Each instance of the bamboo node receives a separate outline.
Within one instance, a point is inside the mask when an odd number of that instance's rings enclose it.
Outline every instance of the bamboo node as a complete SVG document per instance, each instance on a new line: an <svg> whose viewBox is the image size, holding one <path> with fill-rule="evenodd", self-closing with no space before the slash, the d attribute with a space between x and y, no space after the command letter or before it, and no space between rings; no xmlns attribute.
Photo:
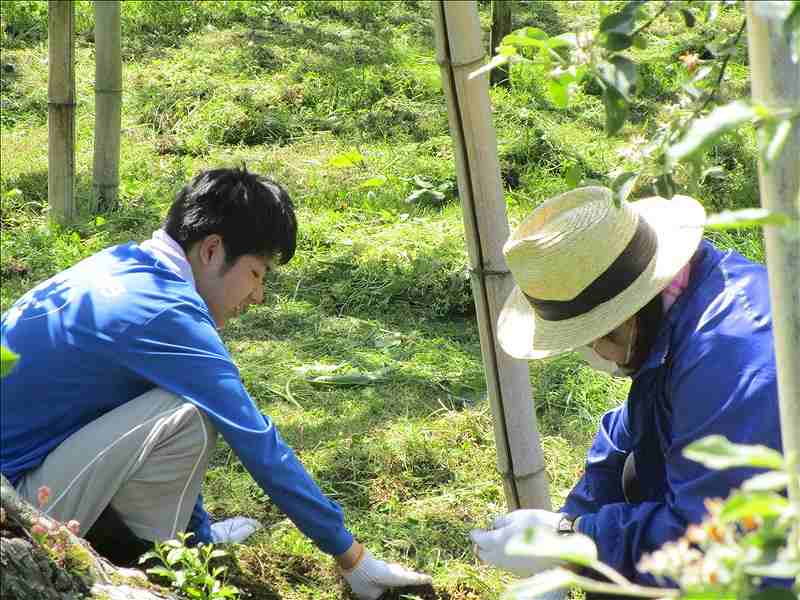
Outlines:
<svg viewBox="0 0 800 600"><path fill-rule="evenodd" d="M505 276L511 273L509 270L499 270L485 269L479 267L475 268L470 268L469 270L471 274L481 276Z"/></svg>
<svg viewBox="0 0 800 600"><path fill-rule="evenodd" d="M467 67L471 67L476 65L480 63L482 67L482 63L487 59L485 54L479 55L479 57L465 61L457 62L452 61L447 58L437 59L437 63L441 66L448 66L452 68Z"/></svg>
<svg viewBox="0 0 800 600"><path fill-rule="evenodd" d="M539 476L544 473L546 469L544 465L535 470L529 473L520 475L514 475L515 481L523 481L535 478Z"/></svg>

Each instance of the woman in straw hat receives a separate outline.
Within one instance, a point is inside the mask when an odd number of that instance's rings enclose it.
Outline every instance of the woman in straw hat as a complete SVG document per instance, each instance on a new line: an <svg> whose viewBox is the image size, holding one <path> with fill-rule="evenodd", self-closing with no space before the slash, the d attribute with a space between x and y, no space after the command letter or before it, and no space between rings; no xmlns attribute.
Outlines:
<svg viewBox="0 0 800 600"><path fill-rule="evenodd" d="M684 457L681 450L692 442L715 433L739 444L761 444L781 450L775 363L766 269L731 251L722 251L702 239L704 208L692 198L677 196L671 200L655 197L615 206L609 189L590 186L568 192L543 203L513 232L503 251L517 285L504 305L498 324L498 337L505 351L516 358L541 359L576 350L596 368L633 379L626 403L603 416L582 476L560 511L516 510L498 519L491 530L475 530L470 534L479 559L526 577L555 565L552 561L506 554L505 544L512 535L536 524L563 533L580 532L595 540L601 560L636 582L654 585L654 580L635 568L641 556L682 535L690 523L699 522L705 514L704 498L725 496L754 473L747 469L710 470Z"/></svg>

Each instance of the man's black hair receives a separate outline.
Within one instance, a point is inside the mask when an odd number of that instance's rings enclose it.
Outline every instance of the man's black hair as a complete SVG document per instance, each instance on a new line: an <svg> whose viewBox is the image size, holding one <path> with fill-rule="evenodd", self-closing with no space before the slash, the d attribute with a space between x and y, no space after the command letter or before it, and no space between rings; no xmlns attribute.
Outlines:
<svg viewBox="0 0 800 600"><path fill-rule="evenodd" d="M296 247L297 225L293 204L286 190L273 180L247 171L246 168L222 168L201 172L178 193L167 215L163 229L178 243L187 254L194 244L201 241L208 235L217 234L221 236L226 255L226 262L229 267L242 255L249 254L276 259L283 265L293 257Z"/></svg>

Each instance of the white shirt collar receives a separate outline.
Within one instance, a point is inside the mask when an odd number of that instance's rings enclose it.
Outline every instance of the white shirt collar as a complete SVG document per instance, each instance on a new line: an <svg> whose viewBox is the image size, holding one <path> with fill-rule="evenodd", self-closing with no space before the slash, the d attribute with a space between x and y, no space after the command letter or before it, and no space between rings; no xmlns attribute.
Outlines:
<svg viewBox="0 0 800 600"><path fill-rule="evenodd" d="M172 271L188 282L194 287L196 287L191 266L181 246L162 229L158 229L153 233L151 238L141 243L140 247L149 254L160 261Z"/></svg>

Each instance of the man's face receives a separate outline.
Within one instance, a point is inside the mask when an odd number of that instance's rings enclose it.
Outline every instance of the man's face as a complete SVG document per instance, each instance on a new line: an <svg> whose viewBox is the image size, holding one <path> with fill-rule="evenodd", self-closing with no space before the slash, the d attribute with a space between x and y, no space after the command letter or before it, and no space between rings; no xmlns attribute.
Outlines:
<svg viewBox="0 0 800 600"><path fill-rule="evenodd" d="M194 258L191 262L198 292L205 301L218 329L221 329L229 318L239 315L251 304L260 304L263 300L264 277L272 268L274 262L256 255L241 255L231 266L226 263L225 250L219 236L210 236L194 247L191 253Z"/></svg>

